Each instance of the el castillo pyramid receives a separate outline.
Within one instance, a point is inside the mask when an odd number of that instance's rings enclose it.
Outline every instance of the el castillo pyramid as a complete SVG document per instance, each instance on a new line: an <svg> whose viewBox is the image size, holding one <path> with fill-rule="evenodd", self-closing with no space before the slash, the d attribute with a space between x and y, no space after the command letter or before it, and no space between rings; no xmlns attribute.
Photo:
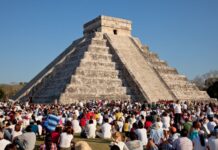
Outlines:
<svg viewBox="0 0 218 150"><path fill-rule="evenodd" d="M64 51L45 68L14 96L18 100L24 101L30 98L36 103L52 103L56 102L64 104L95 99L120 100L155 102L161 100L208 100L209 98L206 92L200 90L183 75L180 75L175 68L170 67L165 61L159 59L158 55L150 51L148 47L142 44L139 39L131 35L131 21L123 19L105 16L100 16L84 24L83 37L76 40Z"/></svg>

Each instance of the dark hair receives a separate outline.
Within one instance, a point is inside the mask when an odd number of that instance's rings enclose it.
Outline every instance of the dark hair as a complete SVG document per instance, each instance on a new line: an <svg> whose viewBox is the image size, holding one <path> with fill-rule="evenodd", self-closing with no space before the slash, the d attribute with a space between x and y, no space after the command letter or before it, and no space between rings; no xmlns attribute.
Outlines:
<svg viewBox="0 0 218 150"><path fill-rule="evenodd" d="M188 131L186 129L182 129L181 132L181 136L183 137L187 137L188 135Z"/></svg>
<svg viewBox="0 0 218 150"><path fill-rule="evenodd" d="M30 125L29 124L26 128L26 132L32 132L32 129Z"/></svg>
<svg viewBox="0 0 218 150"><path fill-rule="evenodd" d="M5 148L4 150L17 150L17 148L15 144L8 144Z"/></svg>
<svg viewBox="0 0 218 150"><path fill-rule="evenodd" d="M68 134L73 134L73 131L71 127L67 127L66 129L65 127L65 132Z"/></svg>
<svg viewBox="0 0 218 150"><path fill-rule="evenodd" d="M21 130L21 126L18 124L16 124L15 127L15 131L19 132Z"/></svg>
<svg viewBox="0 0 218 150"><path fill-rule="evenodd" d="M137 140L137 136L135 132L130 132L129 138L132 140Z"/></svg>
<svg viewBox="0 0 218 150"><path fill-rule="evenodd" d="M138 125L135 121L135 123L133 123L133 127L134 129L138 129Z"/></svg>
<svg viewBox="0 0 218 150"><path fill-rule="evenodd" d="M110 150L120 150L119 146L115 145L111 146Z"/></svg>
<svg viewBox="0 0 218 150"><path fill-rule="evenodd" d="M139 129L143 128L143 124L140 120L138 123L138 128L141 128Z"/></svg>
<svg viewBox="0 0 218 150"><path fill-rule="evenodd" d="M104 118L104 122L109 122L109 119L108 118Z"/></svg>
<svg viewBox="0 0 218 150"><path fill-rule="evenodd" d="M89 124L93 124L93 120L91 120L93 119L89 120Z"/></svg>

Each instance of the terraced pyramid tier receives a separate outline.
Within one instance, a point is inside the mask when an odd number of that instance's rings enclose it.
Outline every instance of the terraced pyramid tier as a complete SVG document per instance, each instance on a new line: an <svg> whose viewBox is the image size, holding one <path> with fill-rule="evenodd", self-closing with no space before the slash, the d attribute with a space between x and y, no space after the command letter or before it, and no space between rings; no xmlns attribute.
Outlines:
<svg viewBox="0 0 218 150"><path fill-rule="evenodd" d="M84 25L83 37L75 41L62 53L35 77L20 91L15 95L15 99L23 101L30 99L36 103L52 103L56 102L65 104L70 103L74 103L80 101L86 101L91 99L126 100L148 102L156 102L159 100L206 100L210 99L206 92L200 91L195 84L189 82L185 76L179 74L176 68L171 67L165 62L167 61L160 60L157 54L150 51L147 46L143 45L138 38L131 36L131 29L132 31L131 21L123 19L105 16L99 16Z"/></svg>

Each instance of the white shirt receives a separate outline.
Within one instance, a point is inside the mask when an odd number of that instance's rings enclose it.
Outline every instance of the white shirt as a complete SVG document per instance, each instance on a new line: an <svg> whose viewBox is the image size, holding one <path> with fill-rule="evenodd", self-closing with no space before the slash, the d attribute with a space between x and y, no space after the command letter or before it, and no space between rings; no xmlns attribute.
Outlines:
<svg viewBox="0 0 218 150"><path fill-rule="evenodd" d="M117 125L119 126L119 132L122 132L123 126L124 125L122 121L117 121Z"/></svg>
<svg viewBox="0 0 218 150"><path fill-rule="evenodd" d="M16 132L18 131L12 131L12 140L17 136L21 135L23 133L20 131Z"/></svg>
<svg viewBox="0 0 218 150"><path fill-rule="evenodd" d="M162 116L163 128L167 128L167 130L170 126L170 117L168 116L164 116L163 118Z"/></svg>
<svg viewBox="0 0 218 150"><path fill-rule="evenodd" d="M181 114L182 113L181 110L181 105L179 104L175 104L174 109L175 114Z"/></svg>
<svg viewBox="0 0 218 150"><path fill-rule="evenodd" d="M60 138L60 142L59 146L62 148L69 148L71 146L71 142L73 138L73 135L71 134L67 134L66 132L62 132L64 133L61 133Z"/></svg>
<svg viewBox="0 0 218 150"><path fill-rule="evenodd" d="M173 142L173 148L177 150L192 150L193 148L193 144L191 140L186 137L183 137L179 138Z"/></svg>
<svg viewBox="0 0 218 150"><path fill-rule="evenodd" d="M38 127L38 134L41 135L42 135L42 126L41 125L37 125Z"/></svg>
<svg viewBox="0 0 218 150"><path fill-rule="evenodd" d="M115 145L117 145L120 149L121 150L129 150L125 143L120 141L120 142L115 143Z"/></svg>
<svg viewBox="0 0 218 150"><path fill-rule="evenodd" d="M207 123L207 127L210 132L213 132L214 129L216 125L216 124L213 120L211 123L211 121Z"/></svg>
<svg viewBox="0 0 218 150"><path fill-rule="evenodd" d="M213 136L211 136L208 140L208 146L210 149L211 150L217 150L218 148L218 138L217 138Z"/></svg>
<svg viewBox="0 0 218 150"><path fill-rule="evenodd" d="M103 122L103 117L100 113L98 120L97 119L97 123L101 125Z"/></svg>
<svg viewBox="0 0 218 150"><path fill-rule="evenodd" d="M111 125L109 123L105 123L101 126L101 130L102 132L103 138L111 138Z"/></svg>
<svg viewBox="0 0 218 150"><path fill-rule="evenodd" d="M138 140L142 141L143 145L147 145L148 140L147 137L147 130L144 128L140 129L136 129L136 131L135 132L138 137Z"/></svg>
<svg viewBox="0 0 218 150"><path fill-rule="evenodd" d="M74 120L72 122L72 126L75 134L76 133L81 133L81 128L79 124L79 121L78 120Z"/></svg>
<svg viewBox="0 0 218 150"><path fill-rule="evenodd" d="M95 138L96 136L96 128L95 124L88 124L86 127L86 132L87 138Z"/></svg>
<svg viewBox="0 0 218 150"><path fill-rule="evenodd" d="M146 111L142 110L140 113L140 115L143 115L145 119L146 117Z"/></svg>
<svg viewBox="0 0 218 150"><path fill-rule="evenodd" d="M4 150L7 145L11 143L11 142L5 139L1 139L3 140L0 140L0 150Z"/></svg>

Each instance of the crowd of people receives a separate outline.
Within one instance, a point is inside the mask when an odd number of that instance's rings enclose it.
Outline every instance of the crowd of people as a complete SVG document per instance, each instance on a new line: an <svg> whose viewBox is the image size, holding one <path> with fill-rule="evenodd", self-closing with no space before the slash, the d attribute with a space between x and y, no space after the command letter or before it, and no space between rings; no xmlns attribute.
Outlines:
<svg viewBox="0 0 218 150"><path fill-rule="evenodd" d="M44 104L31 104L27 103L23 104L18 103L0 102L0 150L33 150L36 146L37 139L44 139L44 141L39 147L40 150L69 150L73 149L78 150L90 150L92 149L85 139L81 140L75 142L74 137L77 136L81 139L86 138L96 139L94 138L107 139L110 143L108 145L109 149L114 150L201 150L218 150L218 108L216 103L176 101L174 102L163 102L150 104L146 103L121 101L92 100L85 103L81 102L67 105L53 104L48 105ZM48 120L49 115L57 116L58 120L57 125ZM49 123L55 127L51 129L47 126L45 122Z"/></svg>

